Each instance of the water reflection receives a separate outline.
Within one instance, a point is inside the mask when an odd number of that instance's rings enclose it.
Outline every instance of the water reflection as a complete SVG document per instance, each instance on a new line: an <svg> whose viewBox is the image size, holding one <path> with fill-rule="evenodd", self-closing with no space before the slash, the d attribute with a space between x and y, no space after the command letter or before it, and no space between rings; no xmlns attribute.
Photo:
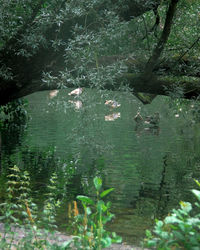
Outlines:
<svg viewBox="0 0 200 250"><path fill-rule="evenodd" d="M119 118L121 117L121 116L120 112L116 113L113 113L109 115L107 115L103 118L105 118L105 121L114 121Z"/></svg>
<svg viewBox="0 0 200 250"><path fill-rule="evenodd" d="M76 101L72 100L69 100L68 102L74 105L75 109L77 110L81 109L83 105L81 101L79 100L74 100Z"/></svg>
<svg viewBox="0 0 200 250"><path fill-rule="evenodd" d="M141 107L139 107L139 108L136 115L135 115L134 119L136 123L135 129L136 133L137 136L141 136L144 132L146 134L159 135L160 131L159 123L160 121L160 116L159 112L156 112L152 115L147 115L149 116L142 117L141 112Z"/></svg>
<svg viewBox="0 0 200 250"><path fill-rule="evenodd" d="M155 217L161 217L167 214L170 209L178 205L178 201L192 199L189 190L195 186L191 178L200 178L200 129L196 109L188 103L187 110L180 111L180 107L176 108L168 98L158 97L149 105L144 106L131 96L127 94L108 92L98 93L94 91L85 89L81 93L80 88L72 99L73 89L69 96L65 90L60 90L55 98L49 98L51 92L36 93L28 97L29 101L28 111L32 118L28 123L26 133L19 138L20 143L7 154L5 147L3 153L5 167L12 163L28 169L33 177L35 190L40 187L39 182L43 188L48 181L48 177L56 168L62 177L71 171L71 175L65 187L67 194L73 198L78 194L93 194L91 187L93 177L97 175L102 177L105 189L114 187L115 191L110 196L117 217L109 227L121 234L129 241L137 241L139 237L143 237L145 229L149 227ZM78 101L83 104L77 113L73 111ZM107 107L106 102L112 105L111 101L115 102L114 107ZM64 212L58 220L63 221ZM119 112L113 112L114 108ZM51 153L47 153L51 147ZM176 114L180 115L177 120Z"/></svg>

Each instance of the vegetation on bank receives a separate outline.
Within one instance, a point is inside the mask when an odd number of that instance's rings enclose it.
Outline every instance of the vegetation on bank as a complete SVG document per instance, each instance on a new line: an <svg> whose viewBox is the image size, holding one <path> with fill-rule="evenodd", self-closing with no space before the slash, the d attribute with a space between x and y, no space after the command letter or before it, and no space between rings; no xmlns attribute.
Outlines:
<svg viewBox="0 0 200 250"><path fill-rule="evenodd" d="M191 203L182 201L180 203L180 209L173 209L171 213L163 220L156 220L154 228L153 233L147 229L146 234L147 237L144 242L146 246L155 249L166 250L175 249L179 249L198 250L200 245L200 191L193 189L192 192L198 201L195 204L196 208L193 208ZM198 186L200 187L200 181L195 180Z"/></svg>
<svg viewBox="0 0 200 250"><path fill-rule="evenodd" d="M30 182L30 177L27 171L22 171L15 165L10 171L6 185L6 191L5 200L0 205L0 210L1 214L0 219L4 224L4 230L0 235L0 249L11 249L11 245L19 249L71 249L73 246L76 249L101 249L109 246L113 243L120 243L122 238L113 233L108 232L105 228L106 223L110 221L114 215L110 212L111 202L103 202L103 198L113 191L113 188L108 189L101 192L102 186L102 180L96 176L93 181L96 191L96 197L92 199L86 196L81 195L77 196L77 201L73 201L72 206L69 202L68 211L68 215L73 233L75 235L72 240L65 242L60 245L56 244L55 240L53 244L49 239L54 237L53 236L56 229L56 215L61 203L57 195L57 188L56 188L58 180L56 173L53 174L47 187L46 199L43 204L42 211L39 210L31 195ZM17 227L26 232L24 238L19 238L15 231ZM79 200L82 205L82 213L79 213L78 202Z"/></svg>
<svg viewBox="0 0 200 250"><path fill-rule="evenodd" d="M87 196L81 195L77 196L77 201L68 204L68 217L70 222L70 226L75 236L71 240L57 244L55 232L56 228L56 214L62 202L58 198L56 188L58 180L56 173L53 174L47 187L46 199L43 204L42 209L38 209L31 194L30 183L30 177L27 171L22 171L16 166L9 169L9 173L6 185L6 193L3 201L0 205L0 219L4 226L4 230L0 235L0 249L11 249L12 246L18 249L72 249L73 246L76 249L102 249L109 246L113 243L121 243L122 239L113 232L111 233L105 229L106 224L111 221L114 215L110 211L111 203L103 200L109 193L113 191L113 188L102 191L102 179L96 176L93 180L94 186L96 191L96 195L93 199ZM200 207L200 190L191 190L197 199L194 209L191 203L180 201L180 209L175 209L163 220L157 220L152 234L150 230L146 230L146 238L143 243L144 246L155 249L198 249L200 242L200 215L199 211ZM16 230L16 226L25 232L24 237L18 237ZM200 182L196 181L197 184L200 188ZM53 243L50 239L54 239Z"/></svg>

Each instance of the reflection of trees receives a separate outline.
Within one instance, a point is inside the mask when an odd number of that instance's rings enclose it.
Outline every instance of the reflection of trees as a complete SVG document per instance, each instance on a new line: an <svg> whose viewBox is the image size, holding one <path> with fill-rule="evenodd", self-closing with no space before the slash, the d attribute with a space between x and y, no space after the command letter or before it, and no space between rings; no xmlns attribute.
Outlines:
<svg viewBox="0 0 200 250"><path fill-rule="evenodd" d="M177 155L176 156L173 152L169 152L164 155L163 160L162 170L160 174L160 180L159 184L155 185L146 184L144 183L140 191L139 197L135 204L135 205L142 214L144 210L145 211L149 211L150 214L157 218L160 218L164 216L173 208L177 206L180 200L190 201L192 197L190 197L190 192L191 188L196 186L192 180L191 176L199 176L199 168L192 167L191 164L189 169L187 169L188 165L181 164L186 158L182 156L184 159L182 162L181 159L176 159ZM190 164L194 161L196 155L193 155ZM147 207L148 200L151 204L151 206ZM152 204L154 208L152 213Z"/></svg>
<svg viewBox="0 0 200 250"><path fill-rule="evenodd" d="M180 104L177 109L179 115L178 119L175 115L177 111L171 110L165 107L165 110L161 112L161 119L165 116L165 121L161 120L161 131L160 136L148 138L144 133L140 134L137 138L140 154L137 158L138 168L141 178L141 187L138 199L132 205L137 208L138 213L144 213L150 216L162 217L162 216L167 214L171 209L177 206L180 200L191 201L192 197L191 198L190 189L195 188L195 184L191 177L200 178L200 152L199 147L200 141L199 124L190 122L193 120L190 110L191 102L180 109ZM166 114L167 111L171 113ZM154 209L151 209L152 205Z"/></svg>
<svg viewBox="0 0 200 250"><path fill-rule="evenodd" d="M145 188L144 186L140 191L139 200L142 198L146 198L148 200L152 200L156 201L154 203L155 208L154 209L154 216L157 217L163 216L166 212L167 207L168 209L169 197L169 189L167 185L166 177L167 167L167 153L163 158L163 168L161 174L161 179L159 184L157 190L153 190L149 187ZM150 206L150 210L151 212L151 208Z"/></svg>
<svg viewBox="0 0 200 250"><path fill-rule="evenodd" d="M6 177L10 172L10 167L13 167L15 165L19 166L21 171L27 171L30 175L30 182L32 193L39 201L43 200L45 198L44 195L46 192L46 188L49 183L51 176L55 173L58 179L55 184L56 188L55 191L60 199L66 198L71 199L70 198L74 199L76 195L83 192L83 188L81 180L81 175L75 171L77 167L75 161L73 161L72 157L68 157L67 159L63 160L61 158L57 157L53 148L48 148L42 151L37 149L31 148L27 146L23 148L19 152L15 152L9 155L3 154L2 165L3 167L0 180L1 184L6 182Z"/></svg>
<svg viewBox="0 0 200 250"><path fill-rule="evenodd" d="M105 114L104 105L100 105L102 101L101 97L99 95L96 91L86 91L79 97L83 104L83 107L76 113L73 109L74 117L74 122L72 130L67 136L67 139L74 150L72 153L81 159L81 171L87 175L87 173L90 173L89 177L91 178L95 176L97 170L95 166L97 161L103 157L101 156L106 154L109 148L109 144L107 143L107 139L104 133L104 116Z"/></svg>
<svg viewBox="0 0 200 250"><path fill-rule="evenodd" d="M8 154L14 150L20 143L20 139L18 138L22 137L25 130L27 124L28 116L25 108L27 103L23 100L16 100L4 106L2 106L0 110L3 115L2 128L1 126L2 146L3 150L4 148L4 153Z"/></svg>
<svg viewBox="0 0 200 250"><path fill-rule="evenodd" d="M13 117L13 122L7 123L3 132L4 133L2 142L4 147L3 158L4 176L7 176L7 170L12 166L16 164L21 170L26 170L30 173L31 179L32 190L45 193L45 188L48 183L49 179L54 171L58 174L60 182L64 182L64 176L68 175L69 178L66 179L65 188L68 196L73 198L78 194L82 194L87 190L87 186L89 182L97 173L100 174L104 166L104 162L101 156L105 148L101 143L102 139L102 130L99 124L103 119L103 115L100 120L96 117L95 110L91 109L94 105L93 101L83 94L84 107L83 110L75 112L73 108L68 106L67 108L71 110L73 114L69 117L64 116L64 107L60 104L59 111L56 106L47 106L45 101L44 108L38 100L30 107L37 115L33 117L33 126L37 125L38 133L34 131L24 140L23 135L27 119L23 116L16 113L18 117ZM70 144L65 155L60 156L60 151L56 152L54 148L47 148L46 145L56 145L56 137L53 136L54 141L49 140L50 131L60 139L59 134L63 135L64 141L59 141L59 150L64 151L67 144L65 140ZM69 175L68 170L73 168L74 170ZM31 146L32 142L36 142L36 146ZM63 133L59 130L64 128ZM13 107L17 110L17 105ZM42 140L41 137L45 139L46 141ZM96 100L96 97L91 96ZM42 118L39 114L42 113Z"/></svg>
<svg viewBox="0 0 200 250"><path fill-rule="evenodd" d="M20 144L20 139L18 138L22 137L25 131L26 126L28 118L27 113L25 108L26 104L27 103L23 100L16 100L8 104L0 107L0 170L1 170L3 166L2 161L2 154L5 154L7 157L7 161L9 161L9 156L14 149Z"/></svg>

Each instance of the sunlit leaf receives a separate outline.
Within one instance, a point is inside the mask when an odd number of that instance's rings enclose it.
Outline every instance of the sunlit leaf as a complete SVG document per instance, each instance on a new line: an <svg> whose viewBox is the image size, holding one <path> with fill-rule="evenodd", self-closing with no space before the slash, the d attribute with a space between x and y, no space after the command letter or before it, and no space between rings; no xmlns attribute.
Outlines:
<svg viewBox="0 0 200 250"><path fill-rule="evenodd" d="M102 239L103 246L106 248L107 247L111 246L112 242L112 240L108 235L107 237Z"/></svg>
<svg viewBox="0 0 200 250"><path fill-rule="evenodd" d="M102 185L102 179L98 177L95 177L93 180L96 190L99 191L101 189Z"/></svg>
<svg viewBox="0 0 200 250"><path fill-rule="evenodd" d="M200 187L200 182L198 180L194 179L194 180L199 187Z"/></svg>
<svg viewBox="0 0 200 250"><path fill-rule="evenodd" d="M78 198L77 199L87 204L89 204L94 205L94 201L90 198L86 196L80 195L76 197Z"/></svg>
<svg viewBox="0 0 200 250"><path fill-rule="evenodd" d="M193 189L192 191L193 193L200 202L200 191L198 190Z"/></svg>
<svg viewBox="0 0 200 250"><path fill-rule="evenodd" d="M101 199L102 198L114 190L114 188L109 188L111 189L108 189L104 191L100 194Z"/></svg>
<svg viewBox="0 0 200 250"><path fill-rule="evenodd" d="M164 221L166 224L169 224L178 223L182 221L175 216L167 216Z"/></svg>
<svg viewBox="0 0 200 250"><path fill-rule="evenodd" d="M182 210L188 213L189 212L192 210L192 206L189 202L185 202L181 201L180 203Z"/></svg>
<svg viewBox="0 0 200 250"><path fill-rule="evenodd" d="M92 212L89 206L88 208L87 206L86 211L87 215L90 215Z"/></svg>

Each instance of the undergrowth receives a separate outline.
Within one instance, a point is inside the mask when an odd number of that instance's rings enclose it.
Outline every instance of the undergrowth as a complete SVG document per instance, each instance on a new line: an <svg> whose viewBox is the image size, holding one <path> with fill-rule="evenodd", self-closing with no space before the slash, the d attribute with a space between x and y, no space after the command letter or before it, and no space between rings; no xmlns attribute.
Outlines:
<svg viewBox="0 0 200 250"><path fill-rule="evenodd" d="M173 209L171 213L163 220L156 220L154 228L153 233L149 230L146 231L146 235L147 237L144 242L147 247L160 250L169 250L173 249L174 250L178 249L193 250L200 250L200 240L200 191L193 188L192 192L198 201L195 204L195 209L193 208L191 203L180 201L180 209ZM195 181L200 188L200 183L196 179Z"/></svg>
<svg viewBox="0 0 200 250"><path fill-rule="evenodd" d="M112 219L114 215L110 213L110 202L104 202L103 198L109 194L113 189L105 190L101 192L102 186L102 180L96 176L93 181L96 191L96 198L92 199L86 196L81 195L77 196L77 200L81 203L83 208L83 214L79 213L79 210L77 201L72 202L73 205L69 205L68 214L75 236L69 241L59 243L56 223L56 218L57 210L61 207L61 202L58 197L56 188L58 184L58 178L56 172L52 175L47 188L46 198L44 202L42 211L39 210L31 195L30 178L28 171L22 171L16 166L15 166L10 169L7 178L6 189L6 193L4 197L4 201L0 205L0 215L1 226L3 229L0 233L0 249L56 249L95 249L99 250L105 247L109 247L114 242L121 243L121 238L114 233L109 233L105 228L106 223Z"/></svg>

